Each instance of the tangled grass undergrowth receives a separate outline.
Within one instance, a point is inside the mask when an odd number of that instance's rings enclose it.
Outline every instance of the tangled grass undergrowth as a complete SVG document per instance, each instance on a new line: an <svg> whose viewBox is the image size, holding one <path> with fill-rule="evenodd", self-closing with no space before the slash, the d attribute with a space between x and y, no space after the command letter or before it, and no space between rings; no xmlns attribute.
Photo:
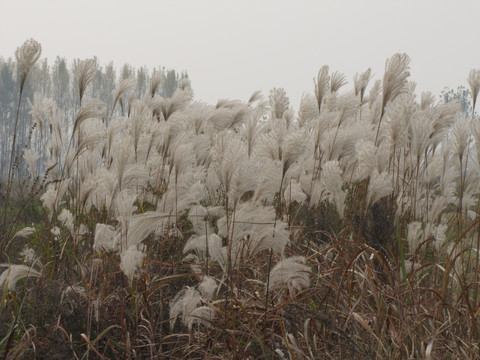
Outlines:
<svg viewBox="0 0 480 360"><path fill-rule="evenodd" d="M267 100L257 91L246 102L222 99L214 106L195 101L189 80L184 78L170 99L156 94L163 77L153 76L149 96L135 99L132 80L119 82L113 111L107 114L103 102L85 95L97 63L88 59L78 66L78 110L68 129L61 126L62 114L50 100L37 97L31 103L31 118L15 120L31 122L32 136L44 143L44 154L34 154L28 148L17 154L13 134L9 175L1 189L2 209L1 259L0 351L4 358L267 359L478 359L480 338L478 315L480 311L479 267L480 231L480 119L464 113L454 103L437 103L430 92L416 99L414 82L409 82L409 57L396 53L386 64L384 78L370 86L370 69L354 77L353 91L343 91L347 79L325 66L318 71L313 94L304 96L297 114L290 106L284 89L272 89ZM40 45L30 39L16 53L22 85L40 55ZM475 69L467 80L473 92L473 112L480 83ZM27 163L31 179L17 179L18 169ZM33 225L21 219L27 208L36 212ZM36 174L37 162L42 162L43 173ZM24 101L21 88L18 103Z"/></svg>

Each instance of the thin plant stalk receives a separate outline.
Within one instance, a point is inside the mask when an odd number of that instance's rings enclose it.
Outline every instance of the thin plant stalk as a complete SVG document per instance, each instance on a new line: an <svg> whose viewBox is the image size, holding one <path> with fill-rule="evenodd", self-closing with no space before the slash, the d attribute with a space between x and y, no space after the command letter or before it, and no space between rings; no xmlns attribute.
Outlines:
<svg viewBox="0 0 480 360"><path fill-rule="evenodd" d="M13 174L12 174L15 155L15 150L17 135L17 130L19 117L20 107L25 81L25 79L22 79L20 87L20 91L18 101L15 121L13 138L11 151L9 168L7 180L6 198L5 201L3 218L2 225L3 229L6 229L6 224L8 208L11 189ZM0 242L0 259L2 255L5 243L9 236L10 232L9 230L2 238Z"/></svg>

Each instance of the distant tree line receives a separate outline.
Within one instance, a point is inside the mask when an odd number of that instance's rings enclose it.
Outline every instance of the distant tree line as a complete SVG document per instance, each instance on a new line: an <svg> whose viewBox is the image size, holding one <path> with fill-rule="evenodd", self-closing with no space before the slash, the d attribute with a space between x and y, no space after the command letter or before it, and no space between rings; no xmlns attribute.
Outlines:
<svg viewBox="0 0 480 360"><path fill-rule="evenodd" d="M65 129L71 128L79 106L78 81L76 76L80 60L76 58L70 65L65 58L57 57L51 66L46 58L36 64L34 68L30 73L24 86L23 97L20 107L20 113L17 131L16 154L22 154L24 148L28 148L39 154L43 153L40 139L31 139L32 126L35 126L32 119L29 103L33 102L35 94L42 97L50 98L55 106L55 110L62 114L62 121ZM111 114L115 96L114 91L123 79L132 79L136 80L135 96L140 98L149 93L151 77L158 72L163 73L163 80L156 93L167 98L172 96L177 88L179 80L189 76L186 72L178 73L174 69L156 68L150 71L147 67L141 67L137 69L127 63L119 68L115 68L112 62L101 67L94 58L97 65L93 79L84 98L98 98L106 104L106 114ZM19 77L16 60L11 58L5 59L0 56L0 178L4 178L7 174L14 129L14 125L19 93ZM114 114L123 111L117 105ZM16 171L21 171L20 165Z"/></svg>
<svg viewBox="0 0 480 360"><path fill-rule="evenodd" d="M465 114L470 115L472 114L472 95L470 90L463 86L459 86L456 90L446 87L444 89L441 93L440 98L443 103L454 102L458 103L461 109Z"/></svg>

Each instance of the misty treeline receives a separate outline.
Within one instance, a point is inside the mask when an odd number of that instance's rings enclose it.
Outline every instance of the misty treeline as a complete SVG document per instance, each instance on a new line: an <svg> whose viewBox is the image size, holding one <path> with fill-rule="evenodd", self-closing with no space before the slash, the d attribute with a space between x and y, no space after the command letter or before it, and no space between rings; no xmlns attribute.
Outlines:
<svg viewBox="0 0 480 360"><path fill-rule="evenodd" d="M462 86L458 86L456 90L447 87L441 92L440 99L443 103L454 102L459 103L461 111L468 115L472 114L472 96L471 91L464 86L460 85Z"/></svg>
<svg viewBox="0 0 480 360"><path fill-rule="evenodd" d="M178 87L179 79L188 78L187 72L179 72L164 67L149 69L145 66L136 68L126 63L118 68L111 62L102 66L97 59L92 59L95 63L95 72L92 80L84 96L86 98L97 98L104 102L106 107L106 122L113 115L120 115L128 110L128 96L141 98L150 91L149 85L154 74L161 73L163 80L157 91L160 96L170 98ZM79 108L79 89L77 76L80 59L75 59L70 64L66 58L57 57L53 64L49 64L46 58L38 62L31 71L25 83L22 97L27 100L20 103L19 117L24 120L30 117L30 106L35 100L35 94L40 98L48 98L52 100L52 110L56 111L63 128L68 132L72 129L75 115ZM14 125L20 87L17 63L16 59L0 57L0 178L6 178L8 171L8 165L14 130ZM17 130L16 153L21 155L23 149L27 148L36 153L43 154L41 138L33 136L32 121L19 121ZM123 95L114 111L113 106L115 98L115 90L121 82L128 79L132 79L133 87L130 92ZM47 132L52 129L44 128L42 132ZM21 172L24 167L19 166L17 170ZM44 166L39 161L37 166Z"/></svg>

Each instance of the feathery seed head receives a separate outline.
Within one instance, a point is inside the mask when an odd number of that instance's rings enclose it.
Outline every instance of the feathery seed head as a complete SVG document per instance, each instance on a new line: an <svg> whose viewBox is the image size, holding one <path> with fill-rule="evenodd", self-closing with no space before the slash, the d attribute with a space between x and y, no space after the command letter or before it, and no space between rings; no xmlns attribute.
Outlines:
<svg viewBox="0 0 480 360"><path fill-rule="evenodd" d="M57 217L58 222L67 228L73 236L74 232L74 221L72 213L67 209L65 207L60 214Z"/></svg>
<svg viewBox="0 0 480 360"><path fill-rule="evenodd" d="M47 187L47 191L42 195L40 199L42 202L44 207L49 210L49 219L51 220L54 213L57 209L61 200L66 192L68 188L69 180L63 180L55 184L49 184Z"/></svg>
<svg viewBox="0 0 480 360"><path fill-rule="evenodd" d="M380 173L376 170L374 170L373 174L370 179L367 192L367 203L372 204L391 193L393 189L392 188L391 174L384 172Z"/></svg>
<svg viewBox="0 0 480 360"><path fill-rule="evenodd" d="M355 144L356 158L358 161L357 170L358 176L358 180L362 180L371 175L372 172L375 167L376 163L375 153L376 149L372 141L362 139Z"/></svg>
<svg viewBox="0 0 480 360"><path fill-rule="evenodd" d="M344 75L338 72L334 72L331 76L330 83L330 91L333 93L337 92L341 87L347 83L346 79Z"/></svg>
<svg viewBox="0 0 480 360"><path fill-rule="evenodd" d="M194 324L201 325L207 327L211 327L213 322L216 318L215 310L210 307L206 306L201 306L196 308L186 317L184 321L188 328L191 333Z"/></svg>
<svg viewBox="0 0 480 360"><path fill-rule="evenodd" d="M50 230L51 234L53 234L55 238L55 240L58 240L61 235L61 229L59 227L55 226Z"/></svg>
<svg viewBox="0 0 480 360"><path fill-rule="evenodd" d="M320 113L322 102L329 89L330 76L328 75L329 69L330 68L326 65L325 65L320 68L317 78L318 79L314 79L315 89L315 94L316 96L318 109L319 113Z"/></svg>
<svg viewBox="0 0 480 360"><path fill-rule="evenodd" d="M19 265L1 264L2 267L6 266L8 269L4 270L0 276L0 289L7 287L9 291L15 290L17 282L26 277L40 277L42 274L28 266L24 265Z"/></svg>
<svg viewBox="0 0 480 360"><path fill-rule="evenodd" d="M473 109L473 114L475 111L475 107L479 91L480 91L480 69L472 69L467 80L468 83L470 87L472 93Z"/></svg>
<svg viewBox="0 0 480 360"><path fill-rule="evenodd" d="M342 188L343 184L343 180L342 178L343 172L337 160L328 161L323 165L320 182L320 189L318 189L321 193L320 201L326 199L332 203L335 203L337 211L341 218L343 218L345 206L346 193Z"/></svg>
<svg viewBox="0 0 480 360"><path fill-rule="evenodd" d="M271 289L282 290L288 290L290 297L292 297L297 293L310 285L310 268L305 264L306 260L304 256L297 256L283 259L275 265L270 274L270 282L269 286Z"/></svg>
<svg viewBox="0 0 480 360"><path fill-rule="evenodd" d="M186 288L178 292L170 304L170 322L171 328L173 328L178 316L182 314L182 319L185 324L187 318L197 307L197 306L201 301L201 295L196 289Z"/></svg>
<svg viewBox="0 0 480 360"><path fill-rule="evenodd" d="M191 236L187 242L184 247L183 252L185 253L194 250L200 259L205 259L207 255L207 246L208 248L208 255L215 261L219 261L221 258L221 254L222 238L216 234L212 234L208 236L208 245L205 234L199 236L195 235Z"/></svg>
<svg viewBox="0 0 480 360"><path fill-rule="evenodd" d="M439 251L441 248L445 243L447 238L446 234L448 229L448 225L444 223L440 223L439 225L435 227L434 232L435 242L434 244L437 251Z"/></svg>
<svg viewBox="0 0 480 360"><path fill-rule="evenodd" d="M303 94L301 99L300 106L298 113L298 123L300 127L306 126L312 122L319 114L316 99L313 95L307 94Z"/></svg>
<svg viewBox="0 0 480 360"><path fill-rule="evenodd" d="M395 53L392 58L386 61L386 68L383 80L383 92L382 109L384 109L387 103L394 100L399 95L407 90L407 80L410 75L409 68L410 59L407 54Z"/></svg>
<svg viewBox="0 0 480 360"><path fill-rule="evenodd" d="M120 98L127 92L135 87L136 83L136 80L131 78L127 78L122 80L119 85L115 91L114 100L113 104L112 109L115 109L115 107Z"/></svg>
<svg viewBox="0 0 480 360"><path fill-rule="evenodd" d="M30 149L26 149L23 154L23 158L24 158L28 165L28 170L33 179L34 177L35 179L36 171L36 165L38 158L39 160L39 155L35 152Z"/></svg>
<svg viewBox="0 0 480 360"><path fill-rule="evenodd" d="M285 187L284 192L283 190L284 197L287 201L287 205L293 202L297 202L299 204L303 203L306 200L307 196L303 190L300 184L295 180L291 180Z"/></svg>
<svg viewBox="0 0 480 360"><path fill-rule="evenodd" d="M244 135L246 139L247 147L247 154L249 159L252 156L255 145L259 136L263 130L263 128L260 123L260 119L262 118L264 113L262 109L255 108L254 110L247 112L244 131Z"/></svg>
<svg viewBox="0 0 480 360"><path fill-rule="evenodd" d="M20 259L26 264L30 266L32 266L35 262L39 262L39 259L34 249L32 248L25 247L19 254L20 255Z"/></svg>
<svg viewBox="0 0 480 360"><path fill-rule="evenodd" d="M14 238L19 237L26 237L30 235L36 231L37 230L33 227L26 227L21 230L15 233L16 234L12 237Z"/></svg>
<svg viewBox="0 0 480 360"><path fill-rule="evenodd" d="M422 92L421 97L420 108L423 110L425 110L431 106L435 103L435 99L434 95L430 92Z"/></svg>
<svg viewBox="0 0 480 360"><path fill-rule="evenodd" d="M370 90L368 98L369 108L373 108L372 107L375 103L380 93L382 85L381 80L376 80Z"/></svg>
<svg viewBox="0 0 480 360"><path fill-rule="evenodd" d="M341 189L343 183L342 178L342 171L337 160L327 161L323 166L322 173L322 177L321 179L324 189L331 193L338 191Z"/></svg>
<svg viewBox="0 0 480 360"><path fill-rule="evenodd" d="M247 102L249 106L256 102L261 102L264 98L260 90L257 90L251 95Z"/></svg>
<svg viewBox="0 0 480 360"><path fill-rule="evenodd" d="M208 276L205 276L202 282L198 287L198 289L201 294L203 298L210 300L213 298L214 293L217 289L218 285L217 281L213 278Z"/></svg>
<svg viewBox="0 0 480 360"><path fill-rule="evenodd" d="M365 91L371 76L371 70L369 67L365 72L359 75L358 73L355 75L354 80L354 91L356 96L360 94L360 100L363 101Z"/></svg>
<svg viewBox="0 0 480 360"><path fill-rule="evenodd" d="M192 90L191 86L191 82L189 78L182 78L178 83L178 89L179 89L185 92L191 92Z"/></svg>
<svg viewBox="0 0 480 360"><path fill-rule="evenodd" d="M153 74L150 83L150 94L152 98L154 97L157 90L159 86L160 86L164 79L164 74L162 71L158 71Z"/></svg>
<svg viewBox="0 0 480 360"><path fill-rule="evenodd" d="M47 105L49 102L49 100L44 98L39 92L35 92L33 97L33 101L27 99L28 104L30 109L29 113L37 124L38 126L40 136L43 136L43 132L44 114L47 110Z"/></svg>
<svg viewBox="0 0 480 360"><path fill-rule="evenodd" d="M417 248L419 244L422 237L423 237L422 225L419 221L415 221L410 223L407 225L407 239L409 246L410 251L413 253Z"/></svg>
<svg viewBox="0 0 480 360"><path fill-rule="evenodd" d="M143 263L144 259L146 255L144 251L142 246L140 245L141 250L137 249L138 246L132 245L125 251L121 253L120 257L121 259L120 268L130 281L132 281L140 276L140 269Z"/></svg>
<svg viewBox="0 0 480 360"><path fill-rule="evenodd" d="M337 114L338 123L338 127L345 121L353 118L357 111L358 105L356 99L350 94L345 94L347 95L340 96L336 98L336 108L338 115Z"/></svg>
<svg viewBox="0 0 480 360"><path fill-rule="evenodd" d="M81 104L86 89L88 85L92 79L97 69L97 63L95 59L87 59L83 60L79 63L77 73L78 83L80 102Z"/></svg>
<svg viewBox="0 0 480 360"><path fill-rule="evenodd" d="M26 40L24 44L16 50L15 54L18 64L21 84L21 88L22 88L29 73L32 68L40 57L41 53L41 46L38 42L33 39L28 39L30 40Z"/></svg>
<svg viewBox="0 0 480 360"><path fill-rule="evenodd" d="M105 115L106 107L105 103L98 99L92 99L87 102L81 105L80 109L79 109L75 120L73 134L85 120L92 118L101 118Z"/></svg>
<svg viewBox="0 0 480 360"><path fill-rule="evenodd" d="M292 164L296 161L303 152L305 147L305 139L306 135L304 131L293 131L287 134L282 144L282 173L284 176Z"/></svg>
<svg viewBox="0 0 480 360"><path fill-rule="evenodd" d="M282 119L284 113L288 110L289 106L289 99L286 95L285 89L281 88L273 88L270 92L269 99L270 105L272 109L272 118Z"/></svg>
<svg viewBox="0 0 480 360"><path fill-rule="evenodd" d="M215 169L219 180L226 195L230 193L231 186L235 176L237 176L243 157L244 152L243 145L237 137L231 132L225 131L220 133L216 140L215 144L211 151Z"/></svg>
<svg viewBox="0 0 480 360"><path fill-rule="evenodd" d="M94 244L93 248L96 253L101 254L102 252L106 252L115 251L119 249L120 241L120 234L113 226L99 223L97 223L95 230Z"/></svg>
<svg viewBox="0 0 480 360"><path fill-rule="evenodd" d="M463 156L471 141L471 130L470 126L469 121L466 116L459 116L456 122L453 127L452 131L454 140L452 146L454 153L460 160Z"/></svg>
<svg viewBox="0 0 480 360"><path fill-rule="evenodd" d="M428 147L429 143L430 136L433 132L433 128L431 124L430 119L424 112L417 112L411 117L409 125L411 152L413 156L420 158Z"/></svg>

